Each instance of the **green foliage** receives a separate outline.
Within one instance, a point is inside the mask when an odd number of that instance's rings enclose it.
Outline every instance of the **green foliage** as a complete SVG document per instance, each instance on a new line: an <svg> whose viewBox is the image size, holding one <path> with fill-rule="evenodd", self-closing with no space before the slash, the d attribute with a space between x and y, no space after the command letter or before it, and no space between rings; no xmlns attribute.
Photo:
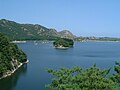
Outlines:
<svg viewBox="0 0 120 90"><path fill-rule="evenodd" d="M19 62L21 62L21 63L26 61L27 60L27 56L26 55L22 50L17 47L18 46L12 43L10 43L10 40L4 35L0 33L0 77L6 72L9 70L12 70L13 69L13 65L10 63L16 60Z"/></svg>
<svg viewBox="0 0 120 90"><path fill-rule="evenodd" d="M61 47L59 46L66 47L72 47L74 43L73 40L64 38L62 38L55 40L53 43L53 45L56 47Z"/></svg>
<svg viewBox="0 0 120 90"><path fill-rule="evenodd" d="M111 78L114 82L120 83L120 63L116 62L115 61L116 67L115 65L114 70L117 72L114 74L113 75Z"/></svg>
<svg viewBox="0 0 120 90"><path fill-rule="evenodd" d="M96 67L96 65L93 66L87 69L83 69L79 67L74 67L70 69L66 68L62 68L59 70L48 69L48 72L54 75L56 77L52 79L52 83L47 85L47 87L52 89L53 90L120 90L120 89L114 81L106 77L108 77L108 72L109 74L110 69L102 70Z"/></svg>

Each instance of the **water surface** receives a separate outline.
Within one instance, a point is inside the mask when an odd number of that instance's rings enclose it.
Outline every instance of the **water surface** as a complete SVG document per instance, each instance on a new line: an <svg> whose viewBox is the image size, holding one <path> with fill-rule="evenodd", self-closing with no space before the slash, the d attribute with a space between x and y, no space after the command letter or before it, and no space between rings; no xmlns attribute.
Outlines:
<svg viewBox="0 0 120 90"><path fill-rule="evenodd" d="M74 48L72 48L65 50L54 49L51 42L47 43L38 42L37 46L36 44L35 46L34 42L26 42L28 43L18 44L18 46L28 55L28 59L31 61L26 65L22 66L18 71L11 76L7 78L0 80L0 90L51 90L47 88L45 88L45 84L47 84L51 82L52 75L48 74L47 72L47 68L59 69L61 67L69 67L69 68L73 66L80 66L84 68L86 68L94 64L97 64L97 67L101 68L101 69L113 67L115 61L120 61L120 43L118 42L75 42Z"/></svg>

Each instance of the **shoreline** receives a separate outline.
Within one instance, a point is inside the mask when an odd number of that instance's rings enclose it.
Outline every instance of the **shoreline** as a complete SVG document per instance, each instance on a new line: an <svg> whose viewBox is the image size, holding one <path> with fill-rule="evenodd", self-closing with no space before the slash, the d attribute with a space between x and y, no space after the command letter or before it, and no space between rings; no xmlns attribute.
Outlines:
<svg viewBox="0 0 120 90"><path fill-rule="evenodd" d="M10 43L26 43L26 41L13 41Z"/></svg>
<svg viewBox="0 0 120 90"><path fill-rule="evenodd" d="M81 41L74 41L77 42L120 42L120 41L105 41L93 40L89 40L83 41L85 40Z"/></svg>
<svg viewBox="0 0 120 90"><path fill-rule="evenodd" d="M29 63L29 60L25 61L27 62L20 63L20 65L17 65L19 66L15 69L11 71L6 72L5 75L4 75L1 77L0 78L1 79L8 77L15 73L19 68L25 64Z"/></svg>
<svg viewBox="0 0 120 90"><path fill-rule="evenodd" d="M72 47L74 46L69 47L65 47L61 46L58 47L52 46L56 49L68 49Z"/></svg>
<svg viewBox="0 0 120 90"><path fill-rule="evenodd" d="M76 42L120 42L120 41L114 41L108 40L110 41L106 41L102 40L104 41L100 40L102 41L98 40L83 40L81 41L77 40L73 40ZM19 41L15 40L17 41L13 41L10 43L24 43L31 42L35 42L36 40L29 40L23 41ZM49 40L37 40L38 41L40 41L45 42L43 41L48 42L53 42L54 40L53 41ZM66 48L65 46L64 48Z"/></svg>
<svg viewBox="0 0 120 90"><path fill-rule="evenodd" d="M70 47L53 47L56 49L68 49Z"/></svg>

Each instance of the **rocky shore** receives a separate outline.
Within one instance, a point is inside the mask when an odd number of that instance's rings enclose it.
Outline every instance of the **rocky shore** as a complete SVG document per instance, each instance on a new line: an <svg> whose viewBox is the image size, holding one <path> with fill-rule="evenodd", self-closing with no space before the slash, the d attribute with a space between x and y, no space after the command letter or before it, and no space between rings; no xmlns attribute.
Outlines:
<svg viewBox="0 0 120 90"><path fill-rule="evenodd" d="M63 47L62 45L60 46L55 47L53 48L60 49L68 49L70 47Z"/></svg>
<svg viewBox="0 0 120 90"><path fill-rule="evenodd" d="M12 75L14 73L23 65L28 63L30 61L28 60L25 62L21 63L15 68L11 71L9 71L3 74L2 78L1 76L0 79L2 79Z"/></svg>

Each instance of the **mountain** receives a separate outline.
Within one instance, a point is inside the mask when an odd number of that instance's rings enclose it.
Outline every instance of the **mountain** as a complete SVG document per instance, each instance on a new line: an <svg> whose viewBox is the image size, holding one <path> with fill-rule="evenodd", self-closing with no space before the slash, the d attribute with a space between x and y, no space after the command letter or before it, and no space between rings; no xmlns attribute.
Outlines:
<svg viewBox="0 0 120 90"><path fill-rule="evenodd" d="M72 39L77 37L71 33L71 32L67 30L62 30L64 31L59 32L60 37L63 38L67 38Z"/></svg>
<svg viewBox="0 0 120 90"><path fill-rule="evenodd" d="M56 32L58 31L54 29L50 29L40 25L36 24L23 24L17 23L13 21L10 21L5 19L1 19L0 22L0 32L5 34L9 37L10 37L11 40L53 40L59 38L69 38L73 39L75 38L75 34L74 36L70 31L65 30L60 32Z"/></svg>
<svg viewBox="0 0 120 90"><path fill-rule="evenodd" d="M4 35L0 33L0 79L7 76L11 75L14 71L15 73L15 69L16 71L23 63L27 61L27 57L25 53L20 49L18 48L16 44L11 43L9 39Z"/></svg>

